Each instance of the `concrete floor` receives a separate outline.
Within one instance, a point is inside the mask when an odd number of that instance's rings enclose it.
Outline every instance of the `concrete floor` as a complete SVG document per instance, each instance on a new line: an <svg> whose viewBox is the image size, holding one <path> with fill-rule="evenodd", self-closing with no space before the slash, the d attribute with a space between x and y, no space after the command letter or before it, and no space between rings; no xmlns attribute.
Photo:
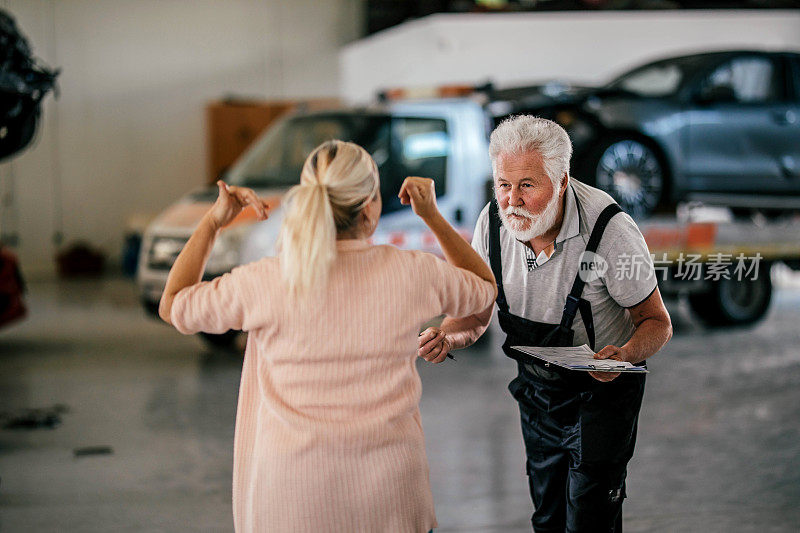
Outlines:
<svg viewBox="0 0 800 533"><path fill-rule="evenodd" d="M68 409L57 429L0 430L0 528L1 532L80 531L233 531L230 506L233 431L241 357L207 350L199 339L182 335L142 315L132 283L119 278L98 281L34 283L28 288L29 319L0 332L0 414L18 414L21 409L64 404ZM800 287L779 289L768 318L756 327L734 331L707 331L694 324L682 304L669 305L677 333L666 349L651 361L637 450L629 469L628 496L624 509L626 532L771 532L800 530L800 327ZM505 388L516 367L499 353L496 331L493 336L438 367L419 361L424 387L422 409L436 508L442 532L529 532L530 503L524 471L524 457L516 407ZM90 446L111 446L112 454L74 456L75 449Z"/></svg>

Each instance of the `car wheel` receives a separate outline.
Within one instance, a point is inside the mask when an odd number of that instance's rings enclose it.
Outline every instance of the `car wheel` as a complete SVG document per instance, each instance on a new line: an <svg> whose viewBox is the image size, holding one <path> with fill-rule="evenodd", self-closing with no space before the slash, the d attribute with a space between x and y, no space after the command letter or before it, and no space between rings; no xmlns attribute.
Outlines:
<svg viewBox="0 0 800 533"><path fill-rule="evenodd" d="M597 150L593 168L595 180L595 186L608 193L615 199L622 209L635 218L641 219L649 216L660 202L665 190L665 172L662 164L655 151L638 140L626 139L619 139L603 145Z"/></svg>
<svg viewBox="0 0 800 533"><path fill-rule="evenodd" d="M705 324L714 327L742 325L752 324L764 317L769 308L772 292L772 288L769 265L761 265L766 270L754 279L720 279L712 282L710 291L690 294L688 298L689 304L692 309Z"/></svg>
<svg viewBox="0 0 800 533"><path fill-rule="evenodd" d="M240 332L235 330L230 330L221 334L213 334L201 332L199 335L209 347L216 349L233 350L235 349L236 341Z"/></svg>

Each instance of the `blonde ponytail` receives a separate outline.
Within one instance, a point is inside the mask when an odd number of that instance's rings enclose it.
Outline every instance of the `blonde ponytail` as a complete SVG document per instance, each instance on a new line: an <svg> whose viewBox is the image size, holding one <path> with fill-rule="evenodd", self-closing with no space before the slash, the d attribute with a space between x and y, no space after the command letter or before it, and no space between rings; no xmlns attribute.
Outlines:
<svg viewBox="0 0 800 533"><path fill-rule="evenodd" d="M293 294L307 294L310 290L325 287L330 267L336 256L336 233L352 229L357 222L361 209L374 198L379 186L377 168L370 155L359 145L335 140L323 143L308 156L302 169L300 185L293 187L288 193L284 201L286 211L281 230L279 245L283 276Z"/></svg>

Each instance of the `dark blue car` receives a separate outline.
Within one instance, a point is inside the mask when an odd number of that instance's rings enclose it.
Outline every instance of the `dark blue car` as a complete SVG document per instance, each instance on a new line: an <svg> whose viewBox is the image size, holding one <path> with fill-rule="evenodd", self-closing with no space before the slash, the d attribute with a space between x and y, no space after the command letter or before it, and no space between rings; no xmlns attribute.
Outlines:
<svg viewBox="0 0 800 533"><path fill-rule="evenodd" d="M642 218L661 206L673 206L677 201L694 200L746 210L781 211L800 208L800 54L787 52L723 51L662 59L630 70L600 88L572 87L556 84L493 92L498 119L510 113L531 113L557 120L568 130L575 146L572 174L609 192L629 214Z"/></svg>

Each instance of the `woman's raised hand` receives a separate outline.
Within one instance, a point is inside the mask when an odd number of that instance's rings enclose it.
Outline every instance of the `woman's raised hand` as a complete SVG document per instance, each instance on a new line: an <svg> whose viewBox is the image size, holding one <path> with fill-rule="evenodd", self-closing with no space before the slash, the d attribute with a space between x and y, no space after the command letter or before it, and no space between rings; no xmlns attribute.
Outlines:
<svg viewBox="0 0 800 533"><path fill-rule="evenodd" d="M398 195L403 205L411 205L414 212L425 221L432 217L439 213L436 201L434 182L432 179L420 177L407 177L404 181Z"/></svg>
<svg viewBox="0 0 800 533"><path fill-rule="evenodd" d="M219 190L218 197L208 214L217 229L224 227L234 220L246 206L251 205L255 211L259 220L265 220L268 216L268 204L264 201L260 199L252 189L243 187L231 186L220 180L217 183Z"/></svg>

